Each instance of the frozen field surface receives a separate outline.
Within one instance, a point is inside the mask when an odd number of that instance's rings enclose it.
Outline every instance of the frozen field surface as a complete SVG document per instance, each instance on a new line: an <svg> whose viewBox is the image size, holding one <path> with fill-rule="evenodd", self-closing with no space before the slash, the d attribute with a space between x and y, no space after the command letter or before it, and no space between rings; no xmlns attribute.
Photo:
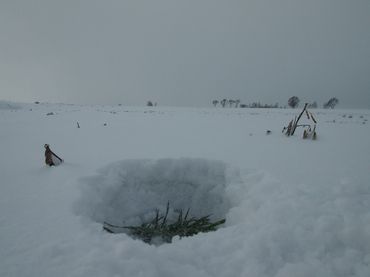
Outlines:
<svg viewBox="0 0 370 277"><path fill-rule="evenodd" d="M70 276L124 276L187 277L191 276L322 277L370 276L370 121L370 110L310 110L316 115L318 136L316 141L302 139L301 129L292 137L287 137L280 131L301 109L227 109L217 108L203 109L160 107L88 106L57 104L23 104L0 101L0 276ZM194 216L211 214L215 219L226 218L226 223L216 231L180 239L176 236L170 244L150 245L124 234L110 234L102 230L102 222L107 220L116 224L137 224L152 216L155 209L164 209L168 200L175 209L190 209ZM44 143L65 160L61 166L49 168L44 163Z"/></svg>

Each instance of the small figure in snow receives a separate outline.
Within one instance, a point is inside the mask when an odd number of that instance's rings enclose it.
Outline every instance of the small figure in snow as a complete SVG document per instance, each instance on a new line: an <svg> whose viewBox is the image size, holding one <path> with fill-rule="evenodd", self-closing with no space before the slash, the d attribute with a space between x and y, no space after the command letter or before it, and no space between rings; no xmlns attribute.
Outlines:
<svg viewBox="0 0 370 277"><path fill-rule="evenodd" d="M49 145L47 144L44 145L45 149L45 163L50 166L53 166L58 165L64 161L59 157L51 150Z"/></svg>

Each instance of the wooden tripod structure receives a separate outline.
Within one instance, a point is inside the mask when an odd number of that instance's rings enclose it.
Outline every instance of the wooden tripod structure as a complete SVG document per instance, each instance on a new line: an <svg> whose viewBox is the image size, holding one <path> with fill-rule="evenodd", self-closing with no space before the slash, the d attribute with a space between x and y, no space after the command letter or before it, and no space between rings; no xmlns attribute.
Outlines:
<svg viewBox="0 0 370 277"><path fill-rule="evenodd" d="M282 132L286 132L284 133L288 136L290 136L294 135L295 131L296 131L297 127L302 127L306 129L304 129L303 138L305 139L310 138L314 140L317 138L316 127L317 122L315 118L312 113L307 110L308 103L306 103L303 109L297 118L297 116L292 120L289 122L288 126L283 128ZM314 123L312 127L311 124L298 124L300 120L304 113L306 114L308 120L310 120Z"/></svg>

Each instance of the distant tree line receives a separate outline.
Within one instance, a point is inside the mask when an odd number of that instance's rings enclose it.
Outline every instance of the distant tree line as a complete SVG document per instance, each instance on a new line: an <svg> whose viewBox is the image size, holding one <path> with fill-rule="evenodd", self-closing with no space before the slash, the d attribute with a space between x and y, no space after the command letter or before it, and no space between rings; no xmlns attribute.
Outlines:
<svg viewBox="0 0 370 277"><path fill-rule="evenodd" d="M339 102L339 100L335 97L333 97L323 104L323 108L326 109L334 109L334 108ZM292 97L288 99L288 106L292 107L291 108L297 108L300 101L300 99L296 96L292 96ZM315 101L311 103L308 103L308 108L317 108L318 106L317 102Z"/></svg>
<svg viewBox="0 0 370 277"><path fill-rule="evenodd" d="M267 104L263 104L259 102L255 102L248 104L241 104L241 102L239 99L235 100L231 99L224 99L220 100L213 100L212 103L215 107L220 106L218 107L227 108L279 108L279 104L277 103L276 103L273 105Z"/></svg>
<svg viewBox="0 0 370 277"><path fill-rule="evenodd" d="M249 104L241 104L240 106L243 108L279 108L279 104L278 103L272 104L274 105L270 104L265 104L258 102L253 102ZM280 108L282 108L281 106Z"/></svg>
<svg viewBox="0 0 370 277"><path fill-rule="evenodd" d="M219 104L220 104L220 106L224 108L227 107L233 107L238 108L240 103L240 101L239 99L235 100L231 99L223 99L219 101L217 100L213 100L212 103L215 107Z"/></svg>
<svg viewBox="0 0 370 277"><path fill-rule="evenodd" d="M248 104L242 104L240 100L239 99L235 100L231 99L223 99L221 100L213 100L212 103L215 107L219 106L223 108L239 108L237 107L244 108L286 108L286 106L280 106L278 102L272 105L270 104L264 104L259 102L255 102ZM333 97L323 104L323 108L328 109L334 109L334 108L339 102L338 98ZM293 96L289 98L287 103L289 107L293 108L297 108L299 105L300 100L297 96ZM318 108L318 105L316 101L311 102L313 103L308 103L307 107L312 109L317 108Z"/></svg>

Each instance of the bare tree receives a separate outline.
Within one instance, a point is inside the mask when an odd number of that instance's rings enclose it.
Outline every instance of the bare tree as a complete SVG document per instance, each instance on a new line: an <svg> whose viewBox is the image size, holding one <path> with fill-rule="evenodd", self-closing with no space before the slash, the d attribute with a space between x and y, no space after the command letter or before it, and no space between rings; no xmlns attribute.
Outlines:
<svg viewBox="0 0 370 277"><path fill-rule="evenodd" d="M214 100L213 99L212 104L216 107L219 102L218 100Z"/></svg>
<svg viewBox="0 0 370 277"><path fill-rule="evenodd" d="M225 104L229 101L227 99L223 99L220 103L223 108L227 105Z"/></svg>
<svg viewBox="0 0 370 277"><path fill-rule="evenodd" d="M338 104L339 100L336 98L334 97L330 99L329 100L326 104L325 102L323 106L326 110L327 109L329 108L334 109L334 107Z"/></svg>
<svg viewBox="0 0 370 277"><path fill-rule="evenodd" d="M291 108L295 108L299 106L298 105L300 101L298 97L296 96L294 96L290 98L289 97L288 104Z"/></svg>

